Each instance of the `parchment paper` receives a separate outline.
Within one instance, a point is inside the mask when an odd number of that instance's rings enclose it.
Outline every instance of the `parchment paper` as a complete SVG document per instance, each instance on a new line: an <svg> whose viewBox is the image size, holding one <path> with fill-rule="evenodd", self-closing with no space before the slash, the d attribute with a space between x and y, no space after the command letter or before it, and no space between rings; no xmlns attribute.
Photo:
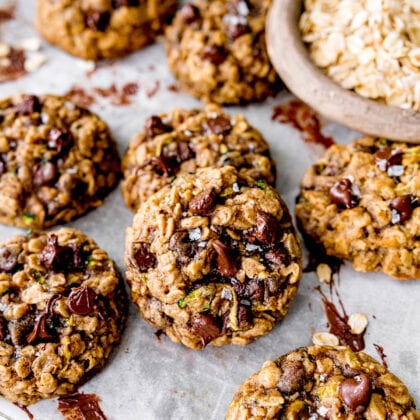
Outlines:
<svg viewBox="0 0 420 420"><path fill-rule="evenodd" d="M101 407L110 420L153 419L223 419L235 390L249 375L258 370L264 362L300 346L310 345L313 331L326 331L326 320L319 294L312 289L319 283L314 273L303 275L298 295L288 315L270 334L245 347L227 346L221 348L209 347L202 351L192 351L163 337L159 343L152 328L141 319L135 307L131 305L128 323L122 342L104 370L81 388L82 392L98 394L102 400ZM81 60L74 58L44 42L42 48L49 61L37 71L15 82L0 84L1 97L21 92L39 94L46 93L63 94L75 83L89 89L94 86L108 87L113 83L120 87L128 82L137 82L141 88L130 106L112 106L109 99L104 99L91 107L109 124L118 143L120 152L123 153L131 136L142 127L144 121L149 115L167 111L174 107L198 107L200 102L182 93L171 92L166 88L175 82L167 69L163 48L159 43L119 61L102 66L91 77L86 77L86 67ZM372 343L383 345L390 369L406 383L420 407L420 303L420 281L399 282L381 274L363 274L355 272L348 263L341 271L341 280L338 287L348 313L361 312L368 316L369 322L366 338L366 352L379 359ZM272 106L292 99L288 93L281 93L278 97L261 104L227 109L230 113L241 112L262 131L271 146L278 170L278 188L292 210L300 179L307 167L321 155L323 148L303 143L298 132L289 126L270 121ZM125 207L118 187L108 198L103 206L70 224L91 236L106 250L124 273L123 256L125 228L132 222L132 214ZM16 44L21 39L37 35L32 24L36 0L19 0L16 19L4 25L3 39ZM37 420L60 419L56 400L48 400L29 407ZM332 135L337 143L347 143L359 134L329 122L324 130L325 134ZM27 419L26 414L0 397L0 412L12 419ZM5 240L21 230L0 225L0 241ZM161 87L154 97L148 98L145 91L154 87L157 80ZM6 3L0 0L0 6Z"/></svg>

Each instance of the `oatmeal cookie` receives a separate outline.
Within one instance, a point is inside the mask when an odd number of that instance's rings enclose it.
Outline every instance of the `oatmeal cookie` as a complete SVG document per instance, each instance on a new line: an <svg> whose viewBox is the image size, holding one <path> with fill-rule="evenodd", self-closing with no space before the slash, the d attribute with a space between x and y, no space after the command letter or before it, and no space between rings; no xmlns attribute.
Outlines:
<svg viewBox="0 0 420 420"><path fill-rule="evenodd" d="M153 0L38 0L37 6L36 25L38 31L46 40L56 45L71 54L85 59L94 60L117 58L137 50L154 41L165 25L170 21L176 10L177 0L165 0L161 1Z"/></svg>
<svg viewBox="0 0 420 420"><path fill-rule="evenodd" d="M210 105L204 110L194 110L174 109L171 113L147 118L143 131L132 139L128 150L123 160L124 180L122 184L122 190L125 201L129 208L136 210L143 201L182 174L195 172L199 168L213 166L221 167L225 165L235 166L241 173L266 182L273 186L275 182L275 165L270 156L269 147L259 131L252 127L242 115L225 115L218 106Z"/></svg>
<svg viewBox="0 0 420 420"><path fill-rule="evenodd" d="M105 197L117 184L121 172L118 154L115 143L106 124L94 114L73 104L65 98L49 95L39 96L20 95L0 100L0 223L34 229L49 227L62 222L67 222L102 204Z"/></svg>
<svg viewBox="0 0 420 420"><path fill-rule="evenodd" d="M301 273L301 251L287 207L275 190L263 182L239 175L234 167L228 166L222 168L211 168L199 169L196 174L184 175L155 194L142 204L134 218L132 227L127 229L125 258L127 279L131 289L131 295L142 315L152 326L163 331L175 342L180 342L193 349L201 349L208 344L219 346L230 343L243 345L269 332L277 321L284 317L296 293Z"/></svg>
<svg viewBox="0 0 420 420"><path fill-rule="evenodd" d="M369 137L363 137L346 146L336 145L329 148L322 159L312 166L304 176L301 185L301 190L296 207L296 215L303 230L310 239L323 245L327 254L352 261L355 269L361 271L381 271L399 280L420 278L420 146L390 141Z"/></svg>
<svg viewBox="0 0 420 420"><path fill-rule="evenodd" d="M297 349L273 361L267 361L259 372L255 373L244 382L237 391L228 411L226 420L265 419L395 419L415 420L420 419L420 414L416 411L414 402L405 385L372 357L362 352L355 353L348 347L311 346Z"/></svg>
<svg viewBox="0 0 420 420"><path fill-rule="evenodd" d="M263 100L277 92L280 86L280 81L268 58L265 39L265 18L272 0L215 0L210 2L206 0L197 0L192 3L187 3L177 14L172 25L167 28L165 36L165 43L168 65L178 80L181 87L191 94L207 102L213 102L221 104L237 104Z"/></svg>
<svg viewBox="0 0 420 420"><path fill-rule="evenodd" d="M10 401L28 405L41 399L74 393L80 385L100 370L105 364L112 350L120 341L127 310L127 298L122 280L112 260L89 238L79 231L67 228L62 228L53 232L16 236L0 246L0 394Z"/></svg>

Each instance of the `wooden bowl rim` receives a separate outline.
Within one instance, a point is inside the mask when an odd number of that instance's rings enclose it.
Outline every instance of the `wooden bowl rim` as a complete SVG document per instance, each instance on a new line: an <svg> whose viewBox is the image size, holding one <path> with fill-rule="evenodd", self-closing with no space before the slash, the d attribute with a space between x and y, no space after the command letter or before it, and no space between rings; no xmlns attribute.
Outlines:
<svg viewBox="0 0 420 420"><path fill-rule="evenodd" d="M302 8L302 0L273 0L267 19L266 27L267 47L270 58L277 72L287 87L299 98L321 114L330 119L350 128L372 136L413 143L420 143L420 112L412 109L405 109L383 104L363 97L338 85L321 71L311 60L299 33L298 22Z"/></svg>

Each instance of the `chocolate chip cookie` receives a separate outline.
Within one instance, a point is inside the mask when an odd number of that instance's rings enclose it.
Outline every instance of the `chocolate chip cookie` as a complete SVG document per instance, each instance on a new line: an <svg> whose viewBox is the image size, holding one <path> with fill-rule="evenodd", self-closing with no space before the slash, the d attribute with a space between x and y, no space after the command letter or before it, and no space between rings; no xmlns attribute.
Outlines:
<svg viewBox="0 0 420 420"><path fill-rule="evenodd" d="M270 156L269 147L259 131L252 127L242 115L230 115L223 113L218 106L210 105L205 110L193 109L194 110L176 109L169 113L147 118L143 131L132 139L128 150L123 160L124 179L122 183L122 190L125 201L129 208L136 210L143 201L182 174L195 172L199 168L213 166L221 167L227 164L236 167L241 173L266 182L272 186L275 182L275 165Z"/></svg>
<svg viewBox="0 0 420 420"><path fill-rule="evenodd" d="M131 289L131 296L146 321L156 328L163 331L175 342L180 342L193 349L202 349L208 344L219 346L230 343L243 345L269 332L278 320L284 317L296 293L301 273L301 251L287 207L275 190L264 182L240 175L234 167L228 166L222 168L211 168L199 169L196 174L186 174L176 179L170 186L166 186L142 204L134 218L132 227L127 229L125 258L127 279Z"/></svg>
<svg viewBox="0 0 420 420"><path fill-rule="evenodd" d="M185 5L177 14L172 24L166 31L165 42L168 65L183 89L204 101L222 104L238 104L264 100L278 91L280 83L275 71L268 58L265 39L265 18L272 0L215 0L210 2L205 0L197 0Z"/></svg>
<svg viewBox="0 0 420 420"><path fill-rule="evenodd" d="M112 138L108 126L94 114L73 104L65 98L49 95L39 96L20 95L0 100L0 222L20 227L38 229L52 226L58 223L67 222L102 204L105 197L116 185L121 173L120 162L115 142Z"/></svg>
<svg viewBox="0 0 420 420"><path fill-rule="evenodd" d="M226 420L249 419L394 419L416 420L420 418L420 413L416 412L414 402L404 384L394 375L370 356L362 352L355 353L347 347L311 346L301 348L282 356L278 359L264 363L261 370L250 377L242 384L236 393L228 411Z"/></svg>
<svg viewBox="0 0 420 420"><path fill-rule="evenodd" d="M420 146L390 141L369 137L363 137L346 146L335 145L328 149L323 158L308 170L301 183L301 190L296 207L296 215L303 230L310 239L324 246L327 254L351 261L355 269L361 271L381 271L399 280L420 278Z"/></svg>
<svg viewBox="0 0 420 420"><path fill-rule="evenodd" d="M38 0L37 6L36 23L37 30L48 41L56 45L71 54L85 59L94 60L117 58L137 50L154 41L157 36L175 14L177 0Z"/></svg>
<svg viewBox="0 0 420 420"><path fill-rule="evenodd" d="M8 400L26 405L34 403L40 399L74 393L80 385L100 370L105 364L112 350L120 341L127 310L127 298L123 283L113 261L89 238L79 231L67 227L52 232L17 236L0 245L0 394Z"/></svg>

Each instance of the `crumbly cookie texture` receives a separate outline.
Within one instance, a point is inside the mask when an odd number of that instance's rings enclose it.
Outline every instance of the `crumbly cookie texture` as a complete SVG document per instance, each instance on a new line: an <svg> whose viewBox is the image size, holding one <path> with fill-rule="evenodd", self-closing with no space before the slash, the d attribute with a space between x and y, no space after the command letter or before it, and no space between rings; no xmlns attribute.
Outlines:
<svg viewBox="0 0 420 420"><path fill-rule="evenodd" d="M139 49L154 41L157 36L173 16L176 10L177 0L37 0L36 27L40 34L48 41L73 55L86 59L95 60L117 58Z"/></svg>
<svg viewBox="0 0 420 420"><path fill-rule="evenodd" d="M354 419L394 419L413 420L420 419L420 415L415 409L414 402L405 385L394 375L370 356L362 352L355 353L347 347L331 346L311 346L297 349L273 361L267 361L259 372L255 373L244 382L237 391L229 408L226 420L265 419Z"/></svg>
<svg viewBox="0 0 420 420"><path fill-rule="evenodd" d="M399 280L420 278L420 146L395 142L369 137L364 137L345 146L335 145L328 149L324 156L306 172L301 183L301 190L295 210L299 222L306 235L324 246L327 254L350 260L357 271L381 271Z"/></svg>
<svg viewBox="0 0 420 420"><path fill-rule="evenodd" d="M210 105L204 110L193 110L175 109L170 113L151 117L146 120L144 130L132 139L128 150L123 160L124 179L122 183L123 196L128 207L135 210L151 195L183 174L195 172L198 168L229 165L236 167L240 173L266 182L273 186L275 182L275 165L270 156L269 147L259 131L252 127L242 115L230 115L223 113L218 106Z"/></svg>
<svg viewBox="0 0 420 420"><path fill-rule="evenodd" d="M166 29L165 44L168 64L182 88L191 94L207 102L213 102L221 104L234 104L261 101L276 93L281 85L268 57L265 39L265 18L272 0L216 0L209 2L205 0L197 0L192 3L187 3L177 14L172 25Z"/></svg>
<svg viewBox="0 0 420 420"><path fill-rule="evenodd" d="M102 204L105 197L117 184L121 173L120 162L116 145L105 122L87 110L81 108L64 98L50 95L39 96L19 95L0 100L0 222L24 228L40 229L69 221Z"/></svg>
<svg viewBox="0 0 420 420"><path fill-rule="evenodd" d="M17 236L0 245L0 394L8 400L26 405L31 404L41 399L74 393L80 385L100 370L105 364L112 350L120 341L127 310L127 298L122 280L112 260L89 238L79 231L67 227L52 232Z"/></svg>
<svg viewBox="0 0 420 420"><path fill-rule="evenodd" d="M265 183L240 176L234 167L229 166L222 168L199 169L196 174L185 175L177 179L172 185L165 187L140 206L131 227L127 229L125 260L127 269L126 276L131 289L131 295L142 315L151 325L163 331L175 342L180 342L193 349L201 349L208 344L219 346L230 343L243 345L269 332L277 321L284 317L296 293L301 273L301 250L286 206L276 191Z"/></svg>

